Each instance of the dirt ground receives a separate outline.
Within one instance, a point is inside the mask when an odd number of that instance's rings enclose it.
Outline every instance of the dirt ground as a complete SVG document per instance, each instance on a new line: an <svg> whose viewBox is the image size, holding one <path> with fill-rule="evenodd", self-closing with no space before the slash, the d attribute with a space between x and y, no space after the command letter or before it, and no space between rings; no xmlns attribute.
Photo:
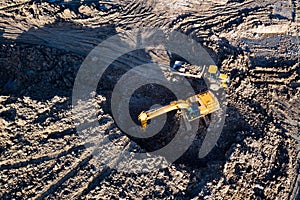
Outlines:
<svg viewBox="0 0 300 200"><path fill-rule="evenodd" d="M85 0L81 1L3 0L0 4L0 78L0 199L186 199L300 199L299 189L300 91L299 42L298 38L300 21L299 1L253 1L249 0L231 1L179 1L167 0L99 1ZM204 159L192 162L194 153L187 153L177 162L162 169L141 173L119 171L104 165L99 165L98 160L90 154L88 146L77 133L74 121L80 120L80 116L74 116L72 112L72 89L77 72L88 53L102 41L115 34L139 27L154 27L161 28L168 32L176 30L189 35L204 46L221 70L229 74L231 82L226 92L228 105L224 127L221 136L211 153ZM108 139L108 143L113 143L125 151L145 151L160 145L162 135L153 142L134 140L122 132L114 122L110 112L108 100L113 88L113 80L100 83L101 91L94 102L87 103L84 114L89 114L89 104L95 104L99 110L98 114L99 128ZM147 62L151 60L167 63L171 61L166 52L149 52L136 52L117 61L116 65L122 68ZM170 95L164 98L162 89L156 86L152 92L157 95L152 98L167 103L170 99ZM200 141L206 131L203 127L194 141ZM111 77L118 77L121 70L111 70ZM175 112L171 119L176 119Z"/></svg>

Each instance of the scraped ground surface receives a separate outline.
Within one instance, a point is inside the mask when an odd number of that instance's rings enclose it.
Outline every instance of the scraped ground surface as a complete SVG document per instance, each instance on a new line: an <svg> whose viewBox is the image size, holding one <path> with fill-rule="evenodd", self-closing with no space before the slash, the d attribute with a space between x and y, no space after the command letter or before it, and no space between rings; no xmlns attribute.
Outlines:
<svg viewBox="0 0 300 200"><path fill-rule="evenodd" d="M298 38L299 28L299 1L227 1L174 1L170 0L140 1L70 1L3 0L0 4L0 64L0 199L79 199L137 198L152 199L156 198L205 199L296 199L298 194L299 174L300 78ZM180 162L161 169L138 173L115 170L109 162L114 162L118 155L110 155L106 165L101 165L99 159L92 155L88 144L77 134L75 120L80 121L80 115L74 115L71 110L71 102L72 88L77 72L88 53L103 40L115 34L139 27L157 27L169 32L176 30L191 36L205 47L221 70L230 74L231 84L226 90L228 106L224 128L220 138L211 154L198 165L187 162L194 159L191 154ZM143 148L124 134L114 122L109 111L108 97L112 89L109 83L103 83L101 93L96 95L95 101L82 104L83 115L88 115L90 107L94 104L98 109L99 130L103 135L103 148L112 144L123 151L144 152ZM122 68L147 62L151 60L169 64L170 61L166 52L150 51L140 52L124 58L116 65ZM112 71L110 77L120 76Z"/></svg>

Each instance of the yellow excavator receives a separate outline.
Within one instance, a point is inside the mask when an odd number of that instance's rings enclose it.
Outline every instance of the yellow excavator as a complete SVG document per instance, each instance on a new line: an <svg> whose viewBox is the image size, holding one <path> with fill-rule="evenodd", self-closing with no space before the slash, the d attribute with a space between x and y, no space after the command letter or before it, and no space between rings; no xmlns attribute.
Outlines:
<svg viewBox="0 0 300 200"><path fill-rule="evenodd" d="M142 129L144 130L146 129L148 120L152 119L165 113L175 110L181 110L183 117L189 121L189 122L214 112L220 108L218 100L215 96L211 91L207 91L190 97L185 100L174 101L167 105L156 109L152 109L148 111L143 111L139 114L138 118L141 124ZM223 74L219 72L218 68L214 65L210 65L208 69L209 76L208 80L213 84L217 85L216 87L226 87L229 82L228 74ZM212 90L219 89L215 88Z"/></svg>
<svg viewBox="0 0 300 200"><path fill-rule="evenodd" d="M184 117L188 119L188 121L192 121L201 117L202 117L219 109L220 107L219 103L217 99L214 94L209 91L208 91L201 93L188 98L185 100L180 100L171 102L170 104L157 109L153 109L148 111L142 111L138 117L138 118L141 123L142 129L144 130L147 126L147 124L148 120L152 119L165 113L167 113L171 111L180 109L181 110Z"/></svg>

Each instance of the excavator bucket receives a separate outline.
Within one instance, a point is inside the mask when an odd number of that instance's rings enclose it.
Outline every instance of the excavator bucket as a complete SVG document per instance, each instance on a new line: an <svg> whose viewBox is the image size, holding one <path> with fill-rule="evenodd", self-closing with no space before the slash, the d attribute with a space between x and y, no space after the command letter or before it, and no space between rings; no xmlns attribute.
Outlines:
<svg viewBox="0 0 300 200"><path fill-rule="evenodd" d="M146 112L143 111L143 113L142 111L138 117L139 120L141 124L142 129L145 130L147 126L147 120L148 116L147 116Z"/></svg>

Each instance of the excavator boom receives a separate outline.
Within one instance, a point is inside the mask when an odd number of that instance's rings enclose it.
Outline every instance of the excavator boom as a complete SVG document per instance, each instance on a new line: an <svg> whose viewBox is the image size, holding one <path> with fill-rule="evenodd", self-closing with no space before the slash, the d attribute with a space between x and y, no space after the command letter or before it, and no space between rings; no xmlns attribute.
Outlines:
<svg viewBox="0 0 300 200"><path fill-rule="evenodd" d="M142 129L145 129L147 125L147 121L156 117L174 110L182 109L186 109L190 106L186 101L180 100L178 101L174 101L172 102L168 105L155 109L154 109L147 111L142 111L138 117L138 118L141 123Z"/></svg>
<svg viewBox="0 0 300 200"><path fill-rule="evenodd" d="M219 109L219 104L217 99L214 95L214 94L209 91L206 91L206 92L198 94L188 98L185 100L180 100L171 102L170 104L156 109L154 109L147 111L142 111L138 117L138 118L141 123L142 129L146 129L148 120L152 119L165 113L167 113L173 110L177 110L179 109L183 111L189 121L192 121L200 117L204 117L204 116L213 112Z"/></svg>

